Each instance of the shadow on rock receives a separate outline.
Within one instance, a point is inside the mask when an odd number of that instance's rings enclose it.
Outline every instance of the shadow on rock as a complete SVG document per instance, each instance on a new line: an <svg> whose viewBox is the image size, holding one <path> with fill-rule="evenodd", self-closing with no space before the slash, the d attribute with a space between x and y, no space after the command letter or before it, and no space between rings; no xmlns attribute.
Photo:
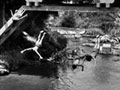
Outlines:
<svg viewBox="0 0 120 90"><path fill-rule="evenodd" d="M39 62L32 64L34 65L27 66L21 69L11 73L22 75L29 75L40 76L44 78L45 77L50 78L51 77L55 77L56 79L58 75L56 74L58 74L58 70L57 65L52 63L47 62L37 63Z"/></svg>

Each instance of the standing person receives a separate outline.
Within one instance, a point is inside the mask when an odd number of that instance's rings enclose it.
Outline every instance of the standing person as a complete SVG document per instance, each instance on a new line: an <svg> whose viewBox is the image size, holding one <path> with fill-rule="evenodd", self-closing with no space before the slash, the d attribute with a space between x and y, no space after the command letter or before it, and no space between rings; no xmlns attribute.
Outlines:
<svg viewBox="0 0 120 90"><path fill-rule="evenodd" d="M101 40L104 36L97 35L96 38L96 40L94 48L96 49L96 52L95 59L96 57L99 53L101 51L102 51L101 41L103 40Z"/></svg>
<svg viewBox="0 0 120 90"><path fill-rule="evenodd" d="M95 49L99 49L100 47L101 36L99 35L96 36L95 46L94 47Z"/></svg>

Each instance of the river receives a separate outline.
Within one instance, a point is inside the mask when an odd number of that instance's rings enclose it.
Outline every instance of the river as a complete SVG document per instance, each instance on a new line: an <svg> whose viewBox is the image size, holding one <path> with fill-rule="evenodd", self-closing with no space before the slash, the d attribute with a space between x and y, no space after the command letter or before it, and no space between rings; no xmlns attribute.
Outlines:
<svg viewBox="0 0 120 90"><path fill-rule="evenodd" d="M6 76L1 76L0 79L0 90L119 90L120 82L120 64L119 57L117 57L109 55L98 55L96 59L96 65L92 62L85 62L85 70L83 71L81 71L81 67L79 67L73 71L70 67L66 67L68 68L64 71L60 68L56 68L56 65L51 65L44 63L40 65L32 66L30 66L23 68L22 69L11 73L10 75ZM54 67L51 67L52 66Z"/></svg>

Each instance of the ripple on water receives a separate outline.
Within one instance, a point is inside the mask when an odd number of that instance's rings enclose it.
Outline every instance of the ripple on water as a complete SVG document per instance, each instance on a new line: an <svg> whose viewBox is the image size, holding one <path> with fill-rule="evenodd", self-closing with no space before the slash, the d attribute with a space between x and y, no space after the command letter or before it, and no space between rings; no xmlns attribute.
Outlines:
<svg viewBox="0 0 120 90"><path fill-rule="evenodd" d="M85 66L85 71L82 72L80 68L77 68L79 69L73 72L72 70L68 69L67 74L64 74L67 76L63 76L62 79L63 80L57 80L60 82L58 86L59 86L59 90L111 90L115 89L113 90L118 90L120 83L120 74L119 72L120 70L117 65L117 68L116 65L111 59L112 59L112 56L108 55L107 56L105 55L98 55L97 58L97 62L96 66L92 66L92 64L90 63L86 63Z"/></svg>

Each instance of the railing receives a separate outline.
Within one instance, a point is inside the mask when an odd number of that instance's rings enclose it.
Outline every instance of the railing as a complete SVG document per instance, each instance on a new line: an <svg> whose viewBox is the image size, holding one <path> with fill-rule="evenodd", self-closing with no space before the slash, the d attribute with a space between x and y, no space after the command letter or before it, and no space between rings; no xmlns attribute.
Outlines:
<svg viewBox="0 0 120 90"><path fill-rule="evenodd" d="M3 44L6 39L11 35L12 35L12 32L13 34L16 29L18 25L19 26L22 22L23 20L20 19L23 19L26 15L24 17L23 14L24 14L26 10L22 7L20 9L15 12L15 13L6 23L0 30L0 45ZM16 27L12 27L12 24L15 22L19 21L20 20L21 20L21 23L20 21L17 25L16 23Z"/></svg>

